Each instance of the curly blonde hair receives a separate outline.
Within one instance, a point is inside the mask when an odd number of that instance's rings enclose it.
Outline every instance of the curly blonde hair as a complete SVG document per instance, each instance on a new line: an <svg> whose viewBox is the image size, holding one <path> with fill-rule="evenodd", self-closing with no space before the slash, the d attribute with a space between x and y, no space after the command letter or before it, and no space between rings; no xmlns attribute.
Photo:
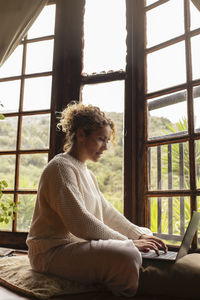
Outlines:
<svg viewBox="0 0 200 300"><path fill-rule="evenodd" d="M76 134L78 129L82 127L87 137L95 130L104 126L109 125L112 131L111 140L114 144L115 136L115 126L113 121L105 115L105 113L101 111L97 106L87 105L87 106L80 102L72 101L61 113L61 117L59 117L59 122L57 125L57 127L66 133L65 142L63 149L64 151L68 151L76 141Z"/></svg>

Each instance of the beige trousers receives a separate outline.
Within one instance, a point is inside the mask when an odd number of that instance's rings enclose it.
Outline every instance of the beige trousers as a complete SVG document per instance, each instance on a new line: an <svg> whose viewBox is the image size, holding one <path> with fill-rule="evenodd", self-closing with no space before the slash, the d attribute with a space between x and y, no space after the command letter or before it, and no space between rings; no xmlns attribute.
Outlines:
<svg viewBox="0 0 200 300"><path fill-rule="evenodd" d="M99 240L97 241L91 241L80 243L73 243L57 247L45 253L30 257L30 261L33 269L37 271L44 272L56 275L79 282L88 284L103 284L116 295L121 295L131 297L136 294L139 278L139 272L142 262L141 255L140 253L131 240L119 241L121 240Z"/></svg>

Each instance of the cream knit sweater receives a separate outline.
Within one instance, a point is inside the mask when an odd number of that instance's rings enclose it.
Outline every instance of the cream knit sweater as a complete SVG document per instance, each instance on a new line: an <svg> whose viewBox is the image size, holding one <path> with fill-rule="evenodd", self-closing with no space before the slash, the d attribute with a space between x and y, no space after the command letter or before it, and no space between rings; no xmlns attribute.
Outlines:
<svg viewBox="0 0 200 300"><path fill-rule="evenodd" d="M95 177L85 164L75 159L65 152L54 157L47 165L42 174L39 185L36 204L32 222L29 234L27 238L27 244L29 248L29 256L35 255L46 251L53 247L76 241L107 239L125 240L126 239L138 239L141 234L152 234L150 230L146 228L136 226L130 222L121 214L105 199L100 191Z"/></svg>

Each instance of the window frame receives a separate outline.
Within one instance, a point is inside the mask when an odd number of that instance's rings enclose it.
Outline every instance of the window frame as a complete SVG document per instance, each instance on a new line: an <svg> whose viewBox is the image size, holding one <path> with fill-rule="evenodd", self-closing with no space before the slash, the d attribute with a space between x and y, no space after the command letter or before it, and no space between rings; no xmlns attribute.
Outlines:
<svg viewBox="0 0 200 300"><path fill-rule="evenodd" d="M27 35L20 44L23 46L22 55L22 63L21 74L16 76L12 76L1 78L0 82L7 82L15 80L19 80L20 82L19 108L18 112L4 113L2 114L6 117L18 117L17 126L17 130L16 149L12 150L4 151L5 150L0 151L0 155L15 155L15 169L14 188L10 189L2 190L3 194L9 194L13 195L13 201L17 204L19 195L36 195L38 190L32 189L23 189L19 187L19 181L20 155L33 154L37 154L42 153L48 155L48 161L50 157L52 139L51 137L52 133L50 133L50 137L49 147L42 149L32 149L28 150L24 149L20 149L21 138L22 130L22 119L24 116L49 115L50 117L50 124L52 121L52 106L48 109L34 110L23 111L24 92L25 80L32 78L41 78L49 76L53 76L53 70L44 72L36 73L26 74L25 70L27 51L27 45L35 42L48 41L52 40L56 37L54 34L43 37L33 38L27 39ZM25 241L27 236L27 232L17 231L17 212L14 212L14 216L15 218L12 223L12 231L0 231L0 243L2 246L19 248L20 249L25 249L26 247ZM50 1L45 5L55 4L55 1Z"/></svg>
<svg viewBox="0 0 200 300"><path fill-rule="evenodd" d="M194 131L193 100L193 87L200 85L200 79L194 80L192 78L192 69L191 46L191 37L196 36L200 34L200 28L190 30L190 0L183 0L184 6L184 28L185 32L181 35L152 47L145 49L144 57L145 65L145 89L144 100L145 104L144 115L145 113L144 120L145 130L144 141L145 165L145 182L143 193L141 190L141 195L145 200L145 207L146 213L145 222L146 226L149 226L148 213L149 208L148 205L148 198L153 197L161 197L186 196L190 197L190 203L191 207L190 211L190 215L192 215L192 211L197 209L196 197L200 195L200 190L196 186L195 161L195 141L200 140L200 134ZM153 146L170 145L177 142L180 143L185 142L189 142L189 166L190 188L185 190L180 189L176 190L159 190L159 189L152 191L148 189L148 149ZM188 133L177 137L166 137L148 140L147 133L148 129L147 124L148 124L147 117L147 100L168 94L168 93L181 91L185 88L187 95L187 111ZM186 82L179 85L148 93L147 90L147 75L146 58L148 54L174 44L181 41L185 41L186 70ZM158 1L153 4L144 8L144 12L159 6L168 1ZM198 238L196 234L191 248L196 249L198 246ZM155 234L161 238L165 238L165 234L159 234ZM143 40L146 40L145 35ZM138 175L142 177L142 174Z"/></svg>
<svg viewBox="0 0 200 300"><path fill-rule="evenodd" d="M70 101L75 99L81 101L80 96L80 92L82 85L119 80L125 80L125 99L124 124L124 215L131 221L140 226L148 226L148 211L147 198L152 195L155 196L155 192L148 191L147 180L148 176L147 171L147 151L148 147L155 143L164 144L168 140L151 141L147 141L147 99L162 95L164 93L181 90L184 86L191 97L192 87L200 84L200 80L191 81L191 70L189 66L191 63L191 54L188 50L187 71L187 75L188 83L180 86L170 88L150 94L146 94L146 54L145 45L146 41L145 32L146 28L145 17L145 12L150 9L166 2L166 0L161 0L156 2L148 7L144 6L146 1L136 0L126 0L126 15L127 37L127 64L125 72L113 72L105 74L98 74L85 77L81 75L83 60L83 30L84 10L85 0L73 1L75 0L50 0L49 3L56 3L56 15L52 79L51 120L51 127L49 160L62 151L62 147L65 136L56 129L57 119L57 112L60 112ZM27 248L25 242L27 233L19 232L15 232L16 228L13 226L13 232L4 232L0 231L0 244L6 246L12 246L23 249ZM186 42L189 50L189 38L191 34L195 35L200 32L200 28L192 31L192 33L188 31L188 20L185 24L186 31L185 35L166 42L156 46L158 48L180 39L186 38ZM189 131L191 135L190 142L190 150L192 154L190 156L190 165L194 167L194 139L197 135L193 133L192 120L189 127ZM195 190L195 174L191 172L191 189L189 192L193 198L197 195L200 195L200 190ZM167 193L159 191L158 195L169 195L176 194L172 191L167 191ZM191 104L188 104L188 113L193 117ZM187 15L188 12L188 0L184 0ZM147 51L152 51L156 49L155 48ZM195 205L191 209L196 209Z"/></svg>
<svg viewBox="0 0 200 300"><path fill-rule="evenodd" d="M56 0L54 1L50 0L49 4L56 3L56 17L54 43L54 53L52 77L51 116L51 130L50 139L49 160L62 151L62 147L65 136L56 129L57 119L57 112L60 112L73 99L80 101L80 90L82 85L103 82L109 82L117 80L125 80L125 99L124 124L125 128L124 143L124 213L127 218L137 224L144 225L144 213L140 219L137 214L138 206L140 210L143 205L143 201L136 201L138 192L136 180L138 174L136 173L138 163L136 158L138 151L136 139L143 135L144 130L139 126L141 133L137 130L138 124L142 124L136 113L136 108L138 108L138 94L143 90L137 83L138 77L143 82L142 78L144 77L143 66L143 59L138 60L137 55L143 48L143 40L140 38L140 48L133 47L135 41L138 37L139 32L142 34L143 22L140 18L143 14L143 3L139 0L134 1L130 0L126 0L126 4L128 8L126 13L127 21L127 67L125 71L110 72L106 74L91 75L86 77L81 75L83 59L83 25L85 0L73 1L75 0ZM15 226L12 232L6 232L0 231L1 246L12 247L23 249L27 248L25 241L27 236L27 232L16 232ZM143 117L141 109L143 105L143 95L140 102L140 115ZM76 39L70 38L76 35ZM133 71L133 66L137 67ZM141 14L138 15L138 9ZM130 11L134 12L133 16ZM137 30L133 30L136 26ZM132 86L136 87L133 90Z"/></svg>
<svg viewBox="0 0 200 300"><path fill-rule="evenodd" d="M145 226L145 211L143 197L140 201L136 201L140 195L138 180L140 177L141 186L144 186L144 178L138 176L138 166L144 165L144 155L140 156L143 143L137 143L138 138L141 141L144 135L143 119L144 119L143 109L144 105L144 61L143 57L144 49L144 3L140 0L126 0L126 9L127 43L127 65L125 71L116 71L103 74L98 74L87 76L81 76L83 57L83 24L85 0L80 0L78 5L72 0L67 1L61 0L57 2L56 24L55 51L55 59L52 97L57 100L52 111L61 111L73 98L81 102L80 93L82 85L115 81L116 80L125 80L125 100L124 123L124 215L131 221L142 226ZM61 146L63 143L64 135L54 130L53 137L53 145L51 157L62 151ZM68 36L72 36L76 33L77 41L70 45L66 42ZM56 119L54 115L52 126L56 129ZM63 78L72 84L65 85ZM65 23L65 33L61 30ZM65 72L65 66L68 66L68 73ZM66 26L66 20L69 20L69 26ZM61 38L65 35L65 39Z"/></svg>

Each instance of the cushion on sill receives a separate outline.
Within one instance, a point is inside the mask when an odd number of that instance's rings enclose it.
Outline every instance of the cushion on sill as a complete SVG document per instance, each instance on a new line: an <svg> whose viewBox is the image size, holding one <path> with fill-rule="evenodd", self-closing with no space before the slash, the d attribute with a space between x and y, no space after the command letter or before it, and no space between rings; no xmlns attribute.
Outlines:
<svg viewBox="0 0 200 300"><path fill-rule="evenodd" d="M17 256L5 257L0 259L0 284L14 291L22 294L28 296L33 296L39 299L48 299L51 297L61 295L82 293L94 291L98 291L98 287L84 285L64 279L55 276L39 273L32 270L29 261L27 254L21 256Z"/></svg>
<svg viewBox="0 0 200 300"><path fill-rule="evenodd" d="M167 266L161 269L161 268L151 266L147 267L141 271L140 283L138 291L138 294L161 295L172 296L191 299L196 298L200 299L200 254L196 253L192 253L194 254L189 254L182 258L177 262L171 266Z"/></svg>
<svg viewBox="0 0 200 300"><path fill-rule="evenodd" d="M5 257L0 259L0 284L24 295L29 296L33 296L39 299L49 299L50 297L62 295L83 293L106 290L101 287L95 286L84 285L54 276L39 273L32 270L27 255L23 255L21 256L17 256ZM141 273L138 295L144 296L145 295L155 296L160 295L169 296L169 300L175 297L188 298L186 299L200 298L200 254L189 254L181 259L173 265L162 269L154 267L148 267L142 270Z"/></svg>

